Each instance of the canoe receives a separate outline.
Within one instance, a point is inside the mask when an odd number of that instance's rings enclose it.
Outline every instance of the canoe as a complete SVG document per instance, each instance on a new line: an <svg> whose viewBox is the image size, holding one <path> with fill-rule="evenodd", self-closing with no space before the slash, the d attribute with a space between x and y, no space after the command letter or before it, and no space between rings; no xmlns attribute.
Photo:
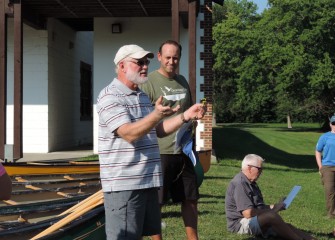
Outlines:
<svg viewBox="0 0 335 240"><path fill-rule="evenodd" d="M79 217L74 220L60 229L44 237L38 239L59 240L87 239L97 239L101 240L106 239L105 230L105 215L103 206L100 206ZM24 240L29 239L35 236L43 230L61 220L63 217L58 216L45 220L40 221L34 224L13 224L7 223L7 225L0 225L2 227L6 227L6 229L0 231L0 239L13 240Z"/></svg>
<svg viewBox="0 0 335 240"><path fill-rule="evenodd" d="M0 206L7 205L18 205L24 203L29 203L39 201L51 200L69 198L82 195L95 193L97 191L101 189L101 185L99 175L99 173L91 173L87 174L63 174L41 175L27 175L11 176L13 189L12 192L11 199L0 204Z"/></svg>
<svg viewBox="0 0 335 240"><path fill-rule="evenodd" d="M105 226L105 215L104 206L101 206L92 210L86 214L72 222L60 230L50 234L45 237L39 238L42 240L58 240L89 239L93 239L102 240L106 239Z"/></svg>
<svg viewBox="0 0 335 240"><path fill-rule="evenodd" d="M70 173L74 174L87 173L95 173L99 172L99 161L41 161L39 162L24 162L20 163L16 162L17 163L3 163L8 175L12 176L17 175L37 175L42 174L40 175L51 174L63 174Z"/></svg>
<svg viewBox="0 0 335 240"><path fill-rule="evenodd" d="M13 189L11 199L0 203L0 239L12 240L22 240L29 239L63 218L60 214L75 205L80 203L101 189L98 164L94 164L62 162L50 163L43 164L4 164L4 165L12 180ZM105 239L104 218L103 205L99 205L86 213L81 215L58 230L40 239L55 239L59 240L64 239Z"/></svg>

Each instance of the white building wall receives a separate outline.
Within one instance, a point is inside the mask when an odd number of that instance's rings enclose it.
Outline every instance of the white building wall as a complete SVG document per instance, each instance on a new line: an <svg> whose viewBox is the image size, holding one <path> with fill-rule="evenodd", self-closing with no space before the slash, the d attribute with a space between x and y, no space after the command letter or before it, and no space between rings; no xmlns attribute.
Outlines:
<svg viewBox="0 0 335 240"><path fill-rule="evenodd" d="M96 112L96 100L99 93L103 88L109 84L116 75L115 72L115 65L113 61L117 50L122 46L126 44L136 44L142 47L146 50L151 51L155 54L155 59L152 60L149 67L149 72L159 68L159 63L156 58L159 46L162 42L171 38L172 27L171 24L171 18L95 18L94 23L94 27L95 31L94 36L94 106L94 152L97 153L98 148L97 144L98 130L98 116ZM180 43L183 48L179 71L183 75L188 79L189 74L188 61L188 30L181 27L180 36ZM111 25L114 23L121 23L122 27L122 34L112 34L111 29ZM197 79L200 78L197 74Z"/></svg>
<svg viewBox="0 0 335 240"><path fill-rule="evenodd" d="M94 109L94 152L97 153L98 121L98 116L96 112L96 100L99 93L103 88L109 84L116 75L115 70L114 58L117 51L121 46L128 44L136 44L142 47L146 50L151 51L155 54L155 59L152 59L149 68L149 72L158 68L159 64L156 57L160 43L168 39L171 39L171 22L170 18L95 18L94 23L95 34L94 39ZM122 27L122 34L112 34L111 29L112 23L121 23Z"/></svg>
<svg viewBox="0 0 335 240"><path fill-rule="evenodd" d="M80 121L80 61L93 65L93 32L76 32L59 22L51 19L48 23L48 30L36 30L26 25L23 26L23 142L23 153L44 153L80 145L93 143L93 121ZM13 51L14 47L13 38L13 19L9 19L8 23L7 86L7 144L13 144L13 94L14 68ZM69 47L73 42L73 48Z"/></svg>
<svg viewBox="0 0 335 240"><path fill-rule="evenodd" d="M204 20L204 15L199 12L196 22L196 28L197 26L196 35L196 97L196 102L200 102L201 99L204 98L204 93L200 91L200 85L204 83L204 78L200 74L200 69L204 67L204 61L200 60L200 53L204 51L204 47L201 43L201 36L203 36L204 32L200 27L200 22ZM180 32L180 43L183 47L183 59L184 57L183 64L180 68L180 73L188 78L189 74L189 70L188 59L189 51L188 46L189 36L188 31L185 30ZM196 150L199 151L201 147L204 147L204 140L200 138L200 132L204 132L204 125L199 120L196 130ZM203 1L200 2L203 4Z"/></svg>
<svg viewBox="0 0 335 240"><path fill-rule="evenodd" d="M93 121L80 121L80 62L82 61L93 66L93 32L76 32L67 26L54 19L49 19L48 24L48 39L49 53L48 70L49 84L48 88L49 94L48 98L49 104L49 151L53 151L93 143Z"/></svg>
<svg viewBox="0 0 335 240"><path fill-rule="evenodd" d="M204 68L204 62L200 57L200 53L205 51L204 50L204 46L201 42L201 37L204 36L204 30L200 28L200 22L205 20L204 19L204 14L202 13L198 15L196 23L197 27L196 36L196 48L197 46L196 57L197 61L196 62L196 76L197 80L196 87L196 102L200 102L200 100L204 98L204 92L201 92L200 89L201 84L204 84L204 77L200 75L200 69ZM198 151L203 147L205 146L204 139L200 139L200 132L204 132L205 130L205 125L199 121L198 120L198 125L196 129L196 150ZM200 0L200 4L204 6L204 0Z"/></svg>
<svg viewBox="0 0 335 240"><path fill-rule="evenodd" d="M48 78L47 74L48 62L47 35L47 31L43 30L36 30L24 24L23 29L23 34L24 38L23 47L23 116L23 152L47 152L48 148L48 91ZM7 136L7 144L13 144L13 96L14 91L13 87L14 75L14 68L13 51L14 47L13 38L13 31L14 27L13 23L13 19L9 19L8 24L8 50L7 57L8 61L7 66Z"/></svg>
<svg viewBox="0 0 335 240"><path fill-rule="evenodd" d="M57 21L52 19L48 23L48 30L36 30L24 24L24 54L23 71L24 81L23 102L23 149L24 153L37 152L48 152L94 142L94 152L97 152L97 125L98 121L95 106L97 97L101 89L107 85L115 76L113 59L120 46L127 44L137 44L150 51L157 53L159 45L164 41L171 38L171 18L96 18L94 24L94 37L92 32L77 32ZM80 61L93 65L94 60L93 75L93 108L94 124L90 121L80 121ZM7 131L7 144L13 144L13 33L9 30L13 30L13 21L9 19L8 58ZM197 21L197 94L196 98L198 102L204 95L200 91L200 85L203 81L200 75L200 68L204 67L199 55L203 48L200 42L201 31L199 26L203 16L199 13ZM181 27L180 36L180 42L183 47L183 51L180 66L180 73L188 79L188 30ZM122 34L111 34L111 23L122 23ZM158 59L153 59L148 70L153 71L159 67ZM201 125L197 128L201 132Z"/></svg>

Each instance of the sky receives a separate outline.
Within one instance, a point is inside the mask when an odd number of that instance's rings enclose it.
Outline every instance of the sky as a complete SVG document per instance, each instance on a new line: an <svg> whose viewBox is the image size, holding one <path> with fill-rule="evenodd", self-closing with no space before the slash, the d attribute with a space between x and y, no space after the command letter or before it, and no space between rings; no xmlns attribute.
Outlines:
<svg viewBox="0 0 335 240"><path fill-rule="evenodd" d="M258 8L257 12L260 13L267 7L267 0L250 0L253 2L257 4Z"/></svg>

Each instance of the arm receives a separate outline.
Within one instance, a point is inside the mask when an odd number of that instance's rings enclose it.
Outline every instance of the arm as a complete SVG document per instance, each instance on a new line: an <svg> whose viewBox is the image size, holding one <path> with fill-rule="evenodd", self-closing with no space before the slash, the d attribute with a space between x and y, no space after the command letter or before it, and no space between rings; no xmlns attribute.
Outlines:
<svg viewBox="0 0 335 240"><path fill-rule="evenodd" d="M6 200L10 199L12 190L12 185L11 180L7 173L6 173L4 168L0 162L0 172L2 172L2 176L0 173L0 190L1 188L0 195L0 200Z"/></svg>
<svg viewBox="0 0 335 240"><path fill-rule="evenodd" d="M269 210L268 208L264 209L248 208L250 209L247 209L243 211L242 212L243 217L246 218L251 218L255 216L259 215L264 212Z"/></svg>
<svg viewBox="0 0 335 240"><path fill-rule="evenodd" d="M163 106L162 103L163 99L161 96L156 102L154 111L142 119L138 121L124 124L117 129L116 132L118 135L130 143L140 138L151 131L164 117L169 116L175 113L179 110L180 106L176 106L178 107L172 109L168 106Z"/></svg>
<svg viewBox="0 0 335 240"><path fill-rule="evenodd" d="M243 211L242 212L243 217L248 218L249 218L260 215L260 214L270 210L273 211L278 212L284 210L285 210L285 205L283 201L283 200L278 203L273 205L265 205L264 208L259 208L261 209L255 208L250 208Z"/></svg>
<svg viewBox="0 0 335 240"><path fill-rule="evenodd" d="M206 113L206 109L203 104L197 103L199 104L195 104L188 109L184 112L173 117L165 120L159 123L156 128L157 134L159 138L164 137L172 133L181 127L183 123L192 120L202 119Z"/></svg>
<svg viewBox="0 0 335 240"><path fill-rule="evenodd" d="M284 210L286 210L285 206L287 205L284 203L285 197L283 198L277 203L273 205L270 205L269 208L274 211L277 212Z"/></svg>
<svg viewBox="0 0 335 240"><path fill-rule="evenodd" d="M322 161L321 163L322 159L322 153L316 150L315 152L315 156L316 160L319 170L322 168Z"/></svg>

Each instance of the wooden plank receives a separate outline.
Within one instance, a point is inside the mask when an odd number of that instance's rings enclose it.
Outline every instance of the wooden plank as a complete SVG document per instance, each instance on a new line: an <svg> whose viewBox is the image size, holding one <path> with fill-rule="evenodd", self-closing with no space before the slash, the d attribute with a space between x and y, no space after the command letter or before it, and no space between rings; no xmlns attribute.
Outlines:
<svg viewBox="0 0 335 240"><path fill-rule="evenodd" d="M179 12L188 12L189 8L188 10L189 1L187 0L179 0Z"/></svg>
<svg viewBox="0 0 335 240"><path fill-rule="evenodd" d="M12 200L6 200L2 201L9 205L17 205L18 203Z"/></svg>
<svg viewBox="0 0 335 240"><path fill-rule="evenodd" d="M6 98L7 94L7 86L6 82L7 74L7 17L5 13L5 0L0 0L0 159L4 159L5 155L4 149L6 141L6 108L7 102Z"/></svg>
<svg viewBox="0 0 335 240"><path fill-rule="evenodd" d="M41 190L43 189L32 185L25 185L25 187L29 189L30 189L38 191L36 190Z"/></svg>
<svg viewBox="0 0 335 240"><path fill-rule="evenodd" d="M172 17L171 15L172 23L172 32L171 37L172 35L172 40L179 42L180 35L179 30L180 21L179 16L179 0L173 0L171 1L172 7Z"/></svg>
<svg viewBox="0 0 335 240"><path fill-rule="evenodd" d="M63 197L69 198L73 197L72 196L66 193L62 192L57 192L57 194Z"/></svg>
<svg viewBox="0 0 335 240"><path fill-rule="evenodd" d="M14 155L14 159L19 159L23 157L23 153L22 126L22 116L23 94L23 50L23 34L22 11L22 7L21 3L15 3L14 6L14 147L13 151Z"/></svg>
<svg viewBox="0 0 335 240"><path fill-rule="evenodd" d="M16 177L15 180L19 182L26 182L29 181L21 177Z"/></svg>
<svg viewBox="0 0 335 240"><path fill-rule="evenodd" d="M7 172L9 176L20 175L36 175L57 174L82 174L95 173L99 173L99 166L98 164L94 165L61 165L60 166L54 165L47 166L39 165L26 165L22 166L18 165L11 165L7 164L9 165L4 165Z"/></svg>
<svg viewBox="0 0 335 240"><path fill-rule="evenodd" d="M95 165L99 164L99 161L69 161L70 164L77 165Z"/></svg>
<svg viewBox="0 0 335 240"><path fill-rule="evenodd" d="M196 1L194 1L189 3L189 10L188 14L189 30L189 84L193 102L195 103L196 101L196 49Z"/></svg>
<svg viewBox="0 0 335 240"><path fill-rule="evenodd" d="M63 177L66 179L69 180L76 180L70 176L67 175Z"/></svg>

